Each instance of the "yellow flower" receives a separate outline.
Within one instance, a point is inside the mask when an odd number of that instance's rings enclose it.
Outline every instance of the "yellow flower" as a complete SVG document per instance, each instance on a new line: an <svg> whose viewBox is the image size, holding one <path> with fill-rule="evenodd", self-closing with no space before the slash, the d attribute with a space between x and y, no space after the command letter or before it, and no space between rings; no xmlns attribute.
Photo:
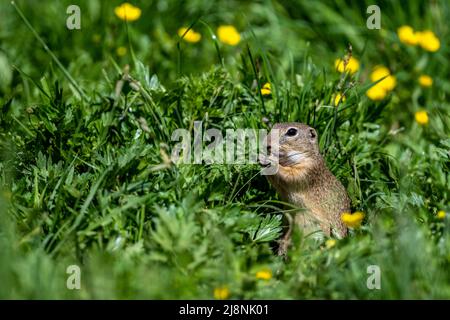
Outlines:
<svg viewBox="0 0 450 320"><path fill-rule="evenodd" d="M385 90L389 91L394 89L396 85L396 77L391 75L389 69L383 66L376 66L372 72L370 76L371 82L375 82L383 78L385 78L377 84L378 87L378 85L385 89Z"/></svg>
<svg viewBox="0 0 450 320"><path fill-rule="evenodd" d="M433 80L430 76L426 75L421 75L418 80L420 85L423 87L430 87L432 85L433 81Z"/></svg>
<svg viewBox="0 0 450 320"><path fill-rule="evenodd" d="M269 83L265 83L262 88L261 90L261 94L264 95L270 95L271 93L271 84Z"/></svg>
<svg viewBox="0 0 450 320"><path fill-rule="evenodd" d="M183 41L184 40L188 42L195 43L201 40L201 34L197 32L196 33L193 29L189 29L187 32L188 28L184 27L183 27L178 30L178 35L181 37L183 37ZM186 35L185 33L186 32ZM184 37L183 36L184 34Z"/></svg>
<svg viewBox="0 0 450 320"><path fill-rule="evenodd" d="M419 45L426 51L435 52L440 48L440 41L433 32L429 30L426 30L421 32L417 32L417 37Z"/></svg>
<svg viewBox="0 0 450 320"><path fill-rule="evenodd" d="M373 70L370 76L371 82L375 82L381 79L384 79L379 82L370 88L365 94L372 100L379 101L385 98L389 91L393 90L396 85L396 77L390 74L389 69L383 66L376 66Z"/></svg>
<svg viewBox="0 0 450 320"><path fill-rule="evenodd" d="M263 269L265 270L261 270L257 272L256 273L256 279L266 280L270 280L272 277L272 271L269 269Z"/></svg>
<svg viewBox="0 0 450 320"><path fill-rule="evenodd" d="M362 221L364 218L364 213L360 212L356 212L352 214L350 213L344 213L341 215L341 219L344 224L350 228L355 228L360 226Z"/></svg>
<svg viewBox="0 0 450 320"><path fill-rule="evenodd" d="M440 210L437 214L437 218L443 220L445 217L446 216L446 212L442 210Z"/></svg>
<svg viewBox="0 0 450 320"><path fill-rule="evenodd" d="M429 121L429 119L428 115L426 111L417 111L415 114L415 118L416 122L422 125L426 125Z"/></svg>
<svg viewBox="0 0 450 320"><path fill-rule="evenodd" d="M346 97L341 95L340 93L337 93L334 100L334 106L339 106L337 105L345 101L346 99Z"/></svg>
<svg viewBox="0 0 450 320"><path fill-rule="evenodd" d="M239 33L234 26L230 25L223 25L218 27L217 32L219 40L224 43L232 46L236 46L240 41L241 37Z"/></svg>
<svg viewBox="0 0 450 320"><path fill-rule="evenodd" d="M428 51L433 52L437 51L440 47L440 41L433 32L429 30L414 32L413 28L409 26L401 26L397 31L400 41L406 44L411 45L415 45L419 44L422 48Z"/></svg>
<svg viewBox="0 0 450 320"><path fill-rule="evenodd" d="M378 85L373 86L368 90L367 90L366 94L371 100L378 101L383 100L386 96L388 92L378 84Z"/></svg>
<svg viewBox="0 0 450 320"><path fill-rule="evenodd" d="M399 38L401 42L406 44L409 45L417 45L418 43L418 38L412 27L405 25L397 29L397 33Z"/></svg>
<svg viewBox="0 0 450 320"><path fill-rule="evenodd" d="M117 48L116 51L117 55L121 57L125 56L127 52L127 48L123 46L121 46Z"/></svg>
<svg viewBox="0 0 450 320"><path fill-rule="evenodd" d="M116 16L125 21L134 21L140 18L141 14L141 9L132 5L132 4L126 2L115 8L115 12Z"/></svg>
<svg viewBox="0 0 450 320"><path fill-rule="evenodd" d="M336 244L336 240L334 239L329 239L327 240L326 240L325 244L327 249L329 249L333 248Z"/></svg>
<svg viewBox="0 0 450 320"><path fill-rule="evenodd" d="M214 289L214 298L218 300L225 300L229 298L230 294L230 292L228 288L224 286L225 287L219 287Z"/></svg>
<svg viewBox="0 0 450 320"><path fill-rule="evenodd" d="M336 59L335 62L335 67L337 71L341 73L349 71L352 75L353 74L358 71L359 67L359 62L356 58L352 57L350 57L347 64L344 69L344 60L340 59Z"/></svg>

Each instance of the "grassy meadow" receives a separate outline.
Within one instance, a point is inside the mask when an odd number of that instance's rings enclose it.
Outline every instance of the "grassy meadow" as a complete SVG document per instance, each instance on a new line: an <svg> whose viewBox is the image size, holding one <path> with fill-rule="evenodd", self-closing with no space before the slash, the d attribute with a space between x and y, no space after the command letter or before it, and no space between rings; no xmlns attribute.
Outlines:
<svg viewBox="0 0 450 320"><path fill-rule="evenodd" d="M450 4L447 0L419 1L376 1L381 11L381 29L368 29L366 8L374 1L349 1L265 0L251 1L167 0L131 1L129 6L120 1L64 0L60 1L0 0L0 299L450 299ZM292 121L307 123L316 129L327 165L348 191L354 212L363 213L346 238L316 241L296 231L286 259L277 256L274 249L285 228L281 219L294 211L281 201L256 164L176 164L170 161L172 132L180 128L193 130L194 121L203 121L203 129L269 129L273 123ZM71 290L67 288L68 266L78 265L81 272L81 289ZM70 30L66 24L72 13L65 12L71 4L80 7L81 29ZM379 266L382 288L368 289L368 266Z"/></svg>

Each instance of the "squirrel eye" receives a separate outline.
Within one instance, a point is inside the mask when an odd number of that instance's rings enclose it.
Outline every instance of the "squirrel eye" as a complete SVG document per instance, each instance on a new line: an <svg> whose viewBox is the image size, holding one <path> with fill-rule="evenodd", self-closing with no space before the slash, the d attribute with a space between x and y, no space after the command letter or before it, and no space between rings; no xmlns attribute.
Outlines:
<svg viewBox="0 0 450 320"><path fill-rule="evenodd" d="M298 131L296 131L298 130L294 128L290 128L286 133L287 136L291 136L291 137L296 135Z"/></svg>

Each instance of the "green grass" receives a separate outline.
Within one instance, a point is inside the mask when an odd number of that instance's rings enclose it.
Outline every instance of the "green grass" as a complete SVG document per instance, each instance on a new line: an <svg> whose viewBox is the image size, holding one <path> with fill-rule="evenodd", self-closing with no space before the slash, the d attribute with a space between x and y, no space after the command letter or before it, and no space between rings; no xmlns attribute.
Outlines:
<svg viewBox="0 0 450 320"><path fill-rule="evenodd" d="M214 288L228 287L231 299L373 299L450 298L450 169L450 59L449 36L450 7L447 1L397 3L381 1L382 31L365 29L365 8L371 3L344 1L294 1L247 2L229 1L150 2L134 1L143 11L141 19L126 25L114 15L114 7L121 2L78 1L82 12L82 30L70 31L65 28L66 7L74 1L16 1L31 29L8 1L0 3L0 298L140 299L214 299ZM167 160L173 146L170 136L177 127L192 130L194 121L203 121L203 129L270 128L263 118L272 123L288 121L306 122L317 129L327 165L348 190L353 210L366 213L363 225L331 248L296 233L286 261L274 254L274 242L283 234L282 216L289 212L255 165L176 165ZM441 48L435 54L400 43L395 30L406 23L418 30L432 29L441 40ZM397 79L397 87L381 102L370 101L365 94L373 66L381 64L389 67ZM334 60L344 56L350 42L361 69L353 76L344 76L334 71ZM234 24L243 37L238 46L227 46L209 36L221 24ZM81 290L66 289L66 267L75 264L81 267ZM179 27L191 25L202 34L202 40L194 44L180 40L176 34ZM366 285L370 264L381 268L381 290L369 290ZM434 81L431 88L420 88L416 78L426 72ZM430 123L420 126L414 119L415 111L426 109ZM345 91L347 99L336 108L331 101L338 90ZM256 272L269 268L274 276L268 281L255 278ZM272 96L260 96L258 88L271 81ZM126 56L118 56L115 49L121 45L129 48ZM32 30L40 36L49 49L42 48ZM444 220L436 217L439 210L448 212Z"/></svg>

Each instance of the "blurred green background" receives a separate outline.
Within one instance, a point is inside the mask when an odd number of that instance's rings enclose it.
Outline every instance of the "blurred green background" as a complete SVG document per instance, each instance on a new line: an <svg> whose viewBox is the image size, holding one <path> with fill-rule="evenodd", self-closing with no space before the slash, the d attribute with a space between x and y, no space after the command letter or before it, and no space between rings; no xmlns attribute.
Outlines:
<svg viewBox="0 0 450 320"><path fill-rule="evenodd" d="M119 1L11 1L1 0L0 11L0 298L39 299L244 299L450 299L450 244L449 233L450 189L450 92L449 38L450 3L446 1L377 1L381 11L381 30L369 30L366 25L368 1L132 1L134 21L120 19ZM321 149L332 172L342 181L352 199L352 209L366 214L363 223L344 240L317 242L297 231L286 261L274 253L273 247L283 231L282 216L291 212L259 173L258 165L176 165L168 161L172 144L170 137L175 128L193 129L193 122L202 120L205 129L268 128L275 122L294 121L308 123L319 131ZM66 7L75 4L81 9L81 30L68 30ZM77 264L81 271L81 290L68 290L66 268ZM381 290L369 290L366 283L369 265L381 267ZM337 59L348 61L351 56L356 72L341 72L334 67ZM388 69L386 80L373 75L379 65ZM414 29L410 35L398 31L404 25ZM182 39L180 28L191 28ZM260 91L269 82L270 91Z"/></svg>

